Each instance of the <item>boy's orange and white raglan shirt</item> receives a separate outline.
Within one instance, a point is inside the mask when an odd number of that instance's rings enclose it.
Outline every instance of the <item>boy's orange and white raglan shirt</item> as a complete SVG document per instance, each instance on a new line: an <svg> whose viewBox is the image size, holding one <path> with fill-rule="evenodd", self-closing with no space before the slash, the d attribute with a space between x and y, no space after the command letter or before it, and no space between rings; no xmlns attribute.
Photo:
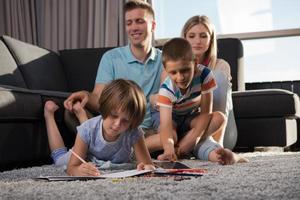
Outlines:
<svg viewBox="0 0 300 200"><path fill-rule="evenodd" d="M168 76L162 84L159 91L157 105L164 107L169 107L174 114L180 115L184 115L190 113L195 110L200 108L200 104L201 94L212 92L217 86L213 73L210 69L203 65L199 64L200 65L196 66L199 70L194 76L192 80L191 84L188 88L187 92L183 95L181 93L179 89Z"/></svg>

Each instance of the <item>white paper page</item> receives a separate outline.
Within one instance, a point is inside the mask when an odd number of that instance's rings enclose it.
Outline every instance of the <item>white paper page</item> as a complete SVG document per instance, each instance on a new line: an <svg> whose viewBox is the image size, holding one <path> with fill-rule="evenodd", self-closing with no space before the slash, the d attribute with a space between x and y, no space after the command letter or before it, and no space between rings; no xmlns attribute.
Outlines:
<svg viewBox="0 0 300 200"><path fill-rule="evenodd" d="M151 170L139 170L133 169L135 170L130 170L119 172L106 174L100 175L100 177L107 178L122 178L134 176L147 173L153 171Z"/></svg>

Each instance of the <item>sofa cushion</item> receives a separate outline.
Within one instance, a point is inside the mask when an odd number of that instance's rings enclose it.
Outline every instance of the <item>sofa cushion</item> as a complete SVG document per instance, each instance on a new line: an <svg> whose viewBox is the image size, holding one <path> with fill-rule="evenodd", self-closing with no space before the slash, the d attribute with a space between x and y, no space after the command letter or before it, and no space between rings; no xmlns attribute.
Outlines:
<svg viewBox="0 0 300 200"><path fill-rule="evenodd" d="M5 85L9 85L21 87L25 88L27 86L26 85L21 73L17 67L17 65L14 59L11 55L9 51L6 46L2 40L0 40L0 84Z"/></svg>
<svg viewBox="0 0 300 200"><path fill-rule="evenodd" d="M68 91L68 88L63 68L58 55L55 53L45 49L17 40L8 36L3 36L3 40L6 44L14 57L18 66L29 89L43 89L47 90Z"/></svg>
<svg viewBox="0 0 300 200"><path fill-rule="evenodd" d="M106 51L112 49L108 47L106 48L101 48L79 49L72 49L64 50L60 51L60 55L66 74L68 82L69 87L71 92L82 90L92 91L94 87L95 81L99 63L102 56Z"/></svg>
<svg viewBox="0 0 300 200"><path fill-rule="evenodd" d="M235 117L238 118L246 118L277 117L288 117L293 118L300 117L300 105L298 95L289 91L280 89L264 89L260 90L251 90L240 92L233 92L233 101Z"/></svg>

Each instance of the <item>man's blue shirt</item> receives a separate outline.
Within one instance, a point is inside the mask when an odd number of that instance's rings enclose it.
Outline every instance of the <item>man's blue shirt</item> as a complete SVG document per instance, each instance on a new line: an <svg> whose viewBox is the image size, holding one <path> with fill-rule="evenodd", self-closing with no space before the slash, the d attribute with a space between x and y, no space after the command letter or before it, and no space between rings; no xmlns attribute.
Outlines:
<svg viewBox="0 0 300 200"><path fill-rule="evenodd" d="M135 58L132 53L130 49L130 45L126 46L117 48L107 51L103 56L100 62L96 78L96 83L107 84L113 80L121 78L124 79L131 80L137 83L143 90L147 100L147 110L146 115L141 127L146 128L151 128L152 124L150 112L150 95L158 92L160 85L160 79L161 73L163 69L160 50L152 47L150 55L144 64Z"/></svg>

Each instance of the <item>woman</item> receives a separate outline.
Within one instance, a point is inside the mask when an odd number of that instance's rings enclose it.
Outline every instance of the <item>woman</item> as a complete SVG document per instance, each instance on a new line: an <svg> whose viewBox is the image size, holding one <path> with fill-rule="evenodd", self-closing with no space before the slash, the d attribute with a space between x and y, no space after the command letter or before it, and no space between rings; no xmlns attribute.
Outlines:
<svg viewBox="0 0 300 200"><path fill-rule="evenodd" d="M216 141L228 148L233 148L236 142L237 136L237 130L235 122L232 104L231 87L231 79L230 66L225 60L217 58L217 48L216 35L214 25L210 21L208 17L203 15L202 16L196 15L187 20L182 30L182 37L186 39L191 44L194 55L196 64L202 64L210 68L213 72L217 81L218 88L214 90L213 105L213 110L223 112L227 117L227 125L225 133L212 136ZM224 134L226 136L224 139Z"/></svg>

